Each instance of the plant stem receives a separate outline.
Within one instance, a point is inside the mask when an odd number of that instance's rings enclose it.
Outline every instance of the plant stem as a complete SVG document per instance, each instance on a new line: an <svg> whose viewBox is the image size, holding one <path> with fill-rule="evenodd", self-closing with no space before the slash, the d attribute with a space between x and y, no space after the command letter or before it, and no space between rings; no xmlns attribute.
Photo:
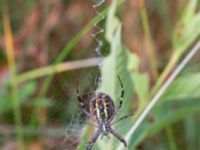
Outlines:
<svg viewBox="0 0 200 150"><path fill-rule="evenodd" d="M96 66L101 62L102 58L89 58L91 59L86 59L77 61L73 61L69 62L61 63L57 65L50 66L44 67L30 71L26 73L24 73L20 75L18 75L17 80L18 83L26 82L26 81L39 78L44 76L62 72L72 70L83 68L89 67Z"/></svg>
<svg viewBox="0 0 200 150"><path fill-rule="evenodd" d="M164 70L157 81L155 86L154 86L152 90L151 95L154 95L158 90L164 82L168 76L175 66L180 58L181 54L176 52L174 53L173 54L173 55L165 70Z"/></svg>
<svg viewBox="0 0 200 150"><path fill-rule="evenodd" d="M7 3L6 1L3 1L3 24L5 37L6 47L6 55L8 63L10 74L11 95L11 96L13 107L13 112L15 124L16 131L17 135L18 147L20 150L24 150L25 149L23 133L22 126L20 107L19 100L17 84L16 79L17 75L16 72L16 68L14 52L13 40L11 28L9 16L8 10Z"/></svg>
<svg viewBox="0 0 200 150"><path fill-rule="evenodd" d="M185 124L184 126L185 130L185 134L186 148L189 150L193 150L198 149L197 146L196 142L197 144L198 142L197 137L199 133L197 130L196 120L195 120L196 118L192 116L191 116L186 119L184 124Z"/></svg>
<svg viewBox="0 0 200 150"><path fill-rule="evenodd" d="M151 34L149 26L148 18L145 6L145 2L143 0L141 3L140 13L142 21L143 28L144 30L146 45L147 52L149 57L151 70L152 70L152 74L155 81L158 77L158 72L156 60L155 54L155 50Z"/></svg>
<svg viewBox="0 0 200 150"><path fill-rule="evenodd" d="M167 127L166 129L166 133L169 145L169 149L172 150L177 150L177 149L174 137L173 132L171 128L172 127Z"/></svg>

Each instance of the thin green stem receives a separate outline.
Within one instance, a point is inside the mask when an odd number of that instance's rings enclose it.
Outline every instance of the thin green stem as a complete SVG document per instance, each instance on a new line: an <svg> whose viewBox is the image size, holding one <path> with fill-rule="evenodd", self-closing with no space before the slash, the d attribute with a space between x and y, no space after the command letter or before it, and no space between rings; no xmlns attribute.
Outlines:
<svg viewBox="0 0 200 150"><path fill-rule="evenodd" d="M154 95L158 90L164 82L174 68L179 60L181 55L180 53L174 52L172 58L171 57L170 61L163 72L162 73L157 81L155 86L154 86L152 90L151 95Z"/></svg>
<svg viewBox="0 0 200 150"><path fill-rule="evenodd" d="M141 7L140 9L140 13L142 21L142 23L144 31L146 43L146 46L149 57L150 63L150 65L152 72L154 80L156 80L158 78L158 74L157 63L156 63L157 61L155 55L155 50L151 34L150 29L148 18L145 6L145 2L143 2Z"/></svg>
<svg viewBox="0 0 200 150"><path fill-rule="evenodd" d="M17 80L18 83L26 82L26 81L39 78L44 76L62 72L72 70L83 68L91 67L96 66L101 62L102 58L91 58L82 60L68 62L57 64L59 65L51 66L44 67L30 71L26 73L24 73L20 75L18 75Z"/></svg>
<svg viewBox="0 0 200 150"><path fill-rule="evenodd" d="M197 130L198 126L197 128L195 117L191 116L186 119L184 124L186 125L184 125L185 131L185 138L187 150L194 150L199 148L197 148L197 144L198 142L197 137L199 133Z"/></svg>
<svg viewBox="0 0 200 150"><path fill-rule="evenodd" d="M12 32L10 22L8 9L6 1L3 1L3 5L4 7L2 8L3 12L3 25L5 38L6 46L6 55L8 63L10 74L11 95L11 96L13 107L13 112L15 124L17 140L18 142L18 147L20 150L24 150L25 148L23 132L22 127L22 123L20 107L18 92L17 84L16 79L17 75L16 72L16 68L14 52L13 41Z"/></svg>
<svg viewBox="0 0 200 150"><path fill-rule="evenodd" d="M66 57L71 51L78 43L83 36L90 30L96 20L98 20L99 16L96 17L90 21L87 25L85 25L81 31L75 36L72 39L61 52L58 56L53 64L54 66L63 61ZM44 83L42 89L41 87L40 97L44 97L52 80L54 76L54 74L51 74L51 75L47 77ZM105 13L105 12L106 11L102 12Z"/></svg>
<svg viewBox="0 0 200 150"><path fill-rule="evenodd" d="M175 140L172 129L170 128L172 127L167 127L166 130L166 134L169 146L169 149L172 150L177 150L177 148Z"/></svg>

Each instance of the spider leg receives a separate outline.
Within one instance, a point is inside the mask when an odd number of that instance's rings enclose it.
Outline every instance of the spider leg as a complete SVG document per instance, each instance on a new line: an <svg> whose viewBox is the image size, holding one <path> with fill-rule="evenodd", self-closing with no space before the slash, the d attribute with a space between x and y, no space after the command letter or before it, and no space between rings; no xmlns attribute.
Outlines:
<svg viewBox="0 0 200 150"><path fill-rule="evenodd" d="M94 91L96 91L99 86L99 85L101 81L101 79L100 74L98 74L95 79L95 87Z"/></svg>
<svg viewBox="0 0 200 150"><path fill-rule="evenodd" d="M114 113L110 118L108 121L109 122L111 122L116 115L119 111L119 110L122 106L124 95L124 90L122 82L119 76L118 77L121 87L122 91L121 89L121 95L119 103L119 105L116 109Z"/></svg>
<svg viewBox="0 0 200 150"><path fill-rule="evenodd" d="M80 96L78 86L78 82L77 84L77 92L76 90L77 94L77 98L81 107L81 111L89 118L90 118L96 123L97 123L96 118L95 120L93 116L91 116L91 114L86 110L84 102Z"/></svg>
<svg viewBox="0 0 200 150"><path fill-rule="evenodd" d="M115 121L110 124L111 126L129 117L130 117L136 113L131 113L129 114L124 116L119 118L119 119Z"/></svg>
<svg viewBox="0 0 200 150"><path fill-rule="evenodd" d="M101 129L98 129L94 135L92 137L88 143L86 147L86 150L92 150L92 147L101 133Z"/></svg>
<svg viewBox="0 0 200 150"><path fill-rule="evenodd" d="M110 118L107 122L110 123L116 115L117 114L119 110L117 109L116 109L112 116Z"/></svg>
<svg viewBox="0 0 200 150"><path fill-rule="evenodd" d="M124 88L121 80L119 76L118 77L121 87L121 95L119 103L118 110L122 107L124 95Z"/></svg>
<svg viewBox="0 0 200 150"><path fill-rule="evenodd" d="M123 143L126 148L127 146L127 144L124 138L118 133L111 128L109 130L111 134L113 134L117 139Z"/></svg>
<svg viewBox="0 0 200 150"><path fill-rule="evenodd" d="M77 88L76 92L77 94L77 98L79 102L82 112L88 117L90 117L90 115L85 108L85 106L84 102L80 96L78 86L78 82L77 84Z"/></svg>

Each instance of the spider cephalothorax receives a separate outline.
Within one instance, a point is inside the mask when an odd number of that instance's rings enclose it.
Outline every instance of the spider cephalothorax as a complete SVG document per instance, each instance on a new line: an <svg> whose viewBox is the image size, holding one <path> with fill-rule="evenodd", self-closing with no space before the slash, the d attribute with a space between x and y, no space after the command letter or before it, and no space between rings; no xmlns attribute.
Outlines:
<svg viewBox="0 0 200 150"><path fill-rule="evenodd" d="M119 79L121 86L122 90L121 93L121 97L119 103L119 105L116 109L112 99L110 96L104 93L100 92L95 94L89 101L89 110L87 110L83 100L82 99L79 95L78 87L77 90L77 96L83 113L94 122L97 128L97 130L94 134L90 140L87 145L86 150L91 150L93 145L96 141L97 139L100 135L105 136L106 136L110 133L113 135L124 144L125 147L127 147L127 144L123 137L114 130L111 127L111 126L124 119L134 114L130 114L122 117L115 121L113 121L114 118L118 112L121 107L123 102L124 92L123 85L119 77L117 78Z"/></svg>

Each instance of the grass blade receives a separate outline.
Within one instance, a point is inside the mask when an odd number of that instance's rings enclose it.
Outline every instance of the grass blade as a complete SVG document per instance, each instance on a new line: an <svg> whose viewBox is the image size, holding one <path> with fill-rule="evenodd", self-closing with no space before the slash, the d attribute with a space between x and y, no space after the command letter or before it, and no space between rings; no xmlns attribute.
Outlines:
<svg viewBox="0 0 200 150"><path fill-rule="evenodd" d="M16 71L15 57L14 50L13 39L11 27L10 22L9 14L8 10L7 3L6 1L3 1L3 23L4 32L6 45L6 55L8 63L10 74L11 95L11 96L13 107L13 112L15 124L16 129L17 133L18 148L21 150L23 150L25 149L24 140L22 129L22 122L20 108L20 104L19 100L17 84L16 79L17 76Z"/></svg>

